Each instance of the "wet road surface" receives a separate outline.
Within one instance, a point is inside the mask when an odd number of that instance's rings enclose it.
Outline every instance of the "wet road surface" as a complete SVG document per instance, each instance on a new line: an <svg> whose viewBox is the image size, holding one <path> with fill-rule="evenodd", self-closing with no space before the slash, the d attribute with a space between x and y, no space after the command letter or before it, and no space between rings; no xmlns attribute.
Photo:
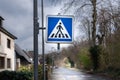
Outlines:
<svg viewBox="0 0 120 80"><path fill-rule="evenodd" d="M60 67L58 68L53 70L53 72L51 76L52 79L50 80L111 80L100 76L98 76L87 74L79 70L71 68L72 69L69 69Z"/></svg>

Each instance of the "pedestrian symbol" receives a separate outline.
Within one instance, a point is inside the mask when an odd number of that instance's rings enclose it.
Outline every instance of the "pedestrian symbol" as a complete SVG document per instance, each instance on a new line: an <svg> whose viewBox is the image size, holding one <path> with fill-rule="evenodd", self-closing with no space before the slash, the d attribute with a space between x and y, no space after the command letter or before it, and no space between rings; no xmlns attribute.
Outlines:
<svg viewBox="0 0 120 80"><path fill-rule="evenodd" d="M48 42L63 43L68 42L69 42L69 43L73 41L72 37L73 39L73 35L72 30L73 32L72 25L72 20L73 16L47 16L47 39L46 37L47 41Z"/></svg>
<svg viewBox="0 0 120 80"><path fill-rule="evenodd" d="M71 38L68 33L62 21L60 20L59 20L52 32L49 37L50 38L63 39L70 39Z"/></svg>

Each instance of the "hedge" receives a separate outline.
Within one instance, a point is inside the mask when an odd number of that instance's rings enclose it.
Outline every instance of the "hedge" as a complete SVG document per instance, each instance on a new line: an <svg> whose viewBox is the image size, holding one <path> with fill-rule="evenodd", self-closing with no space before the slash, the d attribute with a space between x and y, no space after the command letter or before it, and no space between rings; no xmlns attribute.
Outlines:
<svg viewBox="0 0 120 80"><path fill-rule="evenodd" d="M17 71L6 71L8 70L0 72L0 80L32 80L33 76L32 72L28 71L30 72Z"/></svg>

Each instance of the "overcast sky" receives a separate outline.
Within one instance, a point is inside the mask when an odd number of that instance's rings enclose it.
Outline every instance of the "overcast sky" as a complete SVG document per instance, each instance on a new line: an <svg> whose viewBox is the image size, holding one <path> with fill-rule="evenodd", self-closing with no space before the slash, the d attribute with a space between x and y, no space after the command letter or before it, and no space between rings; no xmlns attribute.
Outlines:
<svg viewBox="0 0 120 80"><path fill-rule="evenodd" d="M22 49L27 50L33 50L33 0L0 0L0 16L1 16L5 19L4 22L4 28L7 29L7 30L18 38L16 41L16 42ZM62 6L62 4L57 4L56 6L52 6L52 4L48 1L50 0L43 0L44 2L44 17L46 17L46 15L57 15L59 13ZM51 50L51 47L55 47L56 50L56 44L53 45L49 44L44 43L46 44L45 47L46 50L44 51L46 52ZM40 10L41 10L40 6L40 2L39 1L41 0L38 0L38 6L39 4L38 12L39 10L38 16L39 14L39 21L41 27L40 15L41 16ZM41 52L41 32L40 30L39 37L39 49ZM44 22L46 23L46 19Z"/></svg>

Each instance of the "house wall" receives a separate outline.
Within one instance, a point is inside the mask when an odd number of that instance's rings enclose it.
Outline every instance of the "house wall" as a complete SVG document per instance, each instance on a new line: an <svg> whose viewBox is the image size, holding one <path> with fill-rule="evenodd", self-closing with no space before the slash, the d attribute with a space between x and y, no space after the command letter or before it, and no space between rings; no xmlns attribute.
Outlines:
<svg viewBox="0 0 120 80"><path fill-rule="evenodd" d="M5 70L15 70L15 58L14 45L14 40L5 34L1 32L0 31L1 39L0 52L1 52L0 56L4 56L5 58ZM9 68L7 68L7 59L10 59L11 66L10 64L11 67ZM7 47L7 39L11 40L10 41L10 48ZM2 70L1 68L0 70ZM4 70L4 69L3 68L3 70Z"/></svg>

